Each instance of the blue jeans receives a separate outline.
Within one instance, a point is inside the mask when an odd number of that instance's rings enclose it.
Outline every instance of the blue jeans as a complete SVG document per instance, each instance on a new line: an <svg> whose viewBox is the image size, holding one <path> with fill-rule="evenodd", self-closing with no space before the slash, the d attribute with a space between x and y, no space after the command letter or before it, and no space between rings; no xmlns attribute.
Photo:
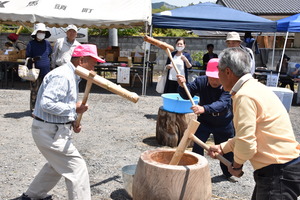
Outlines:
<svg viewBox="0 0 300 200"><path fill-rule="evenodd" d="M273 164L254 171L254 179L256 183L252 196L252 200L297 200L297 198L300 194L300 157L285 164Z"/></svg>
<svg viewBox="0 0 300 200"><path fill-rule="evenodd" d="M214 142L216 145L226 141L230 138L234 137L234 130L232 125L230 124L226 127L219 128L211 127L206 126L202 124L200 124L195 134L195 136L203 142L205 143L209 137L211 133L213 134L214 138ZM201 155L204 155L204 149L195 143L194 144L193 149L192 151ZM228 171L228 170L227 166L220 162L220 166L223 173L226 177L230 177L232 176ZM223 155L226 159L232 162L234 156L232 152Z"/></svg>

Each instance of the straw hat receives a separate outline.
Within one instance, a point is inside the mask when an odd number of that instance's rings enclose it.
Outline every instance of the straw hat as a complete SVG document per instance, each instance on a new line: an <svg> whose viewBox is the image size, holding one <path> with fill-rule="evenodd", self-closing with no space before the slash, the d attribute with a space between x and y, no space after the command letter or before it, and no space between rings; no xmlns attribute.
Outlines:
<svg viewBox="0 0 300 200"><path fill-rule="evenodd" d="M43 23L38 23L36 24L35 25L34 30L31 35L32 38L35 38L38 31L45 31L45 38L49 38L51 35L50 31L47 29L45 24Z"/></svg>
<svg viewBox="0 0 300 200"><path fill-rule="evenodd" d="M226 41L242 41L240 38L240 37L239 33L235 32L228 32L227 36Z"/></svg>

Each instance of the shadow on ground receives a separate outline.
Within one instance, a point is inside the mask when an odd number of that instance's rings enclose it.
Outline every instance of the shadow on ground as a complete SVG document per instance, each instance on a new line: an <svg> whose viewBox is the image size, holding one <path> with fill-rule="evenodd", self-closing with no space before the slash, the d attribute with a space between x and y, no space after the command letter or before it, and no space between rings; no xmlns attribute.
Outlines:
<svg viewBox="0 0 300 200"><path fill-rule="evenodd" d="M211 182L213 183L217 183L225 181L229 181L222 175L217 175L219 176L215 176L211 178Z"/></svg>
<svg viewBox="0 0 300 200"><path fill-rule="evenodd" d="M119 189L114 191L113 191L110 196L111 199L116 200L132 200L132 199L127 193L125 189Z"/></svg>
<svg viewBox="0 0 300 200"><path fill-rule="evenodd" d="M157 115L151 114L153 115L149 114L145 114L144 116L148 119L152 119L156 121L157 119Z"/></svg>
<svg viewBox="0 0 300 200"><path fill-rule="evenodd" d="M300 106L299 102L298 104L297 101L297 93L294 93L292 101L292 106Z"/></svg>
<svg viewBox="0 0 300 200"><path fill-rule="evenodd" d="M157 141L156 142L156 137L154 136L152 137L148 137L142 140L144 141L141 141L145 144L147 144L149 146L158 147L162 145L159 145Z"/></svg>
<svg viewBox="0 0 300 200"><path fill-rule="evenodd" d="M29 109L28 111L20 112L8 113L4 114L4 118L12 118L17 119L25 117L31 116L31 112Z"/></svg>
<svg viewBox="0 0 300 200"><path fill-rule="evenodd" d="M121 182L120 179L121 177L117 175L112 177L111 177L101 181L97 183L91 185L90 187L93 188L109 182L114 181Z"/></svg>

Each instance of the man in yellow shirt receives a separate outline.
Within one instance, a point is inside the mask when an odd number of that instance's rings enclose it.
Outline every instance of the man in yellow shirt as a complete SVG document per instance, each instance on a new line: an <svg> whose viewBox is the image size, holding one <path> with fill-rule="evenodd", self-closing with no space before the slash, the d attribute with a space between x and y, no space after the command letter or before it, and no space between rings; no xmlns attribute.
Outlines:
<svg viewBox="0 0 300 200"><path fill-rule="evenodd" d="M227 48L220 55L219 68L219 79L223 86L225 91L229 91L232 95L233 105L233 121L236 133L235 137L219 145L211 146L208 153L211 157L215 158L216 154L225 154L229 152L234 152L234 160L231 168L228 169L231 174L237 177L241 176L243 164L249 159L254 169L254 179L256 183L251 200L280 199L296 199L300 194L300 169L299 144L296 140L288 113L279 99L273 91L253 78L250 73L251 68L249 54L240 48Z"/></svg>

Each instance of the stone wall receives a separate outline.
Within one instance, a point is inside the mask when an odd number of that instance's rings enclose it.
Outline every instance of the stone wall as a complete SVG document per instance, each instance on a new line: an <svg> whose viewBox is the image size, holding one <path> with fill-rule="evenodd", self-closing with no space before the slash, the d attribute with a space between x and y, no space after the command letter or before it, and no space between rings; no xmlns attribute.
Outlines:
<svg viewBox="0 0 300 200"><path fill-rule="evenodd" d="M226 47L225 40L225 36L223 37L205 37L189 38L185 38L186 42L186 51L192 54L201 51L206 52L206 45L210 43L214 44L215 47L214 52L218 54ZM119 45L121 50L128 51L143 51L143 37L121 37L118 39ZM157 52L157 57L156 64L154 68L155 71L162 71L163 68L167 59L167 55L165 51L155 46L151 45L151 51ZM268 69L272 69L275 70L277 64L280 58L282 53L282 49L275 49L274 56L274 63L272 68L272 61L273 49L264 49L261 51L267 55L268 61L267 65ZM289 61L300 63L300 48L287 48L285 53L292 59ZM106 48L108 45L108 37L96 37L92 36L88 38L90 42L96 44L100 48ZM163 41L174 46L175 45L176 37L156 37L156 39ZM263 66L261 59L262 54L255 55L256 63L256 67Z"/></svg>
<svg viewBox="0 0 300 200"><path fill-rule="evenodd" d="M192 54L196 52L201 51L206 52L206 45L210 43L214 44L215 48L214 52L218 54L225 48L225 37L226 36L222 37L201 37L185 38L186 42L186 51ZM140 52L143 51L143 37L132 37L128 36L126 37L119 37L118 41L120 49L124 51L129 51L131 52L136 51ZM154 67L154 71L162 71L163 68L167 59L167 55L165 51L155 46L151 45L151 50L157 53L156 65ZM282 53L282 49L275 49L274 63L274 67L271 66L272 61L272 57L273 49L268 49L264 51L268 56L268 61L267 65L268 69L274 69ZM105 49L108 45L108 37L100 36L89 36L89 43L96 44L98 48ZM286 54L291 58L290 62L296 62L300 63L300 48L286 48ZM156 37L156 39L160 40L172 45L175 45L176 37ZM7 34L2 33L0 36L0 45L3 47L6 40ZM25 35L21 34L19 38L21 40L27 42L31 40L30 34ZM261 61L261 55L256 55L256 67L262 66Z"/></svg>

